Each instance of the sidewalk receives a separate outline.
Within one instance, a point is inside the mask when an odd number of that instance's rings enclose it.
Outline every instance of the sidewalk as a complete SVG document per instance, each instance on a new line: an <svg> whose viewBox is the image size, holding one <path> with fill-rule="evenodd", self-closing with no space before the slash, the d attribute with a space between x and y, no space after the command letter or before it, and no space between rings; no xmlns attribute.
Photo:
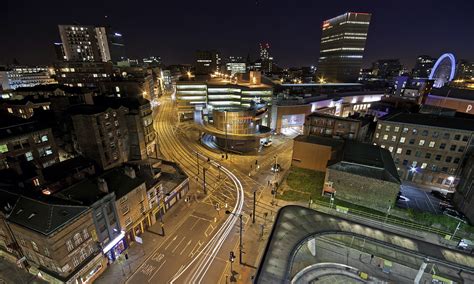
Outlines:
<svg viewBox="0 0 474 284"><path fill-rule="evenodd" d="M164 215L163 219L165 231L165 236L162 236L162 232L160 222L158 221L152 226L147 229L141 236L143 240L143 244L133 242L122 255L128 254L128 260L123 261L122 265L118 260L108 266L104 273L96 279L95 283L114 283L116 284L125 282L145 261L154 251L158 247L167 240L168 236L173 234L179 226L181 222L178 222L184 218L176 219L176 215L185 210L189 210L188 204L183 201L180 201L175 205ZM193 193L188 193L189 196Z"/></svg>

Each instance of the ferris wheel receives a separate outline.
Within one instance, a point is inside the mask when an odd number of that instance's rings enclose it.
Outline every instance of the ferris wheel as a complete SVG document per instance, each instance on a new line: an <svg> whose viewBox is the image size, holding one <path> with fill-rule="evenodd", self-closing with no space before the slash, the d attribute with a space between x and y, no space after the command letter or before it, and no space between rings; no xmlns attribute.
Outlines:
<svg viewBox="0 0 474 284"><path fill-rule="evenodd" d="M455 73L456 66L455 63L455 58L453 54L449 53L445 53L439 57L431 71L430 76L429 74L429 79L434 80L433 87L437 88L441 88L449 81L453 80Z"/></svg>

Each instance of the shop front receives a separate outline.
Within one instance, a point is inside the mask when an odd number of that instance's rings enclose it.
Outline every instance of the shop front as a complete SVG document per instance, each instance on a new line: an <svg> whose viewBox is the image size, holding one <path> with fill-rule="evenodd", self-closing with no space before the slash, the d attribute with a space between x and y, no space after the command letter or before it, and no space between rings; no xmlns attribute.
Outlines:
<svg viewBox="0 0 474 284"><path fill-rule="evenodd" d="M109 261L110 262L111 262L115 261L120 254L127 248L127 245L125 241L125 232L122 231L121 233L108 244L103 248L103 252L107 257Z"/></svg>

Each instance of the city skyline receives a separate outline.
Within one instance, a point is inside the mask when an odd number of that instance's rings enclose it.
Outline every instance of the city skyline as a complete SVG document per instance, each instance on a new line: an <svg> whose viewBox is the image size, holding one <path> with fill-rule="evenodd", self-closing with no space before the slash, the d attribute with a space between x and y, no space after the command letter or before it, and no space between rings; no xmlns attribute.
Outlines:
<svg viewBox="0 0 474 284"><path fill-rule="evenodd" d="M59 40L57 25L79 23L87 25L110 25L124 34L127 56L131 58L142 58L148 56L161 56L166 64L191 63L196 49L217 49L225 56L250 56L255 60L258 56L259 42L269 42L271 46L271 53L276 63L283 67L316 65L319 54L319 44L321 36L321 25L324 20L349 11L373 13L373 18L369 32L363 66L369 66L373 61L383 58L400 58L403 66L412 68L418 55L426 54L436 57L445 52L453 52L457 58L473 59L469 51L474 48L474 41L465 41L464 36L474 24L472 18L455 14L471 7L469 1L456 1L450 6L439 9L444 2L438 1L420 1L410 4L411 9L407 9L403 2L381 4L370 1L363 3L326 3L320 4L302 0L299 4L281 2L273 5L265 1L249 1L221 12L219 2L215 1L188 3L171 3L149 4L149 9L141 9L137 12L125 3L117 3L100 6L85 1L83 6L70 9L58 1L38 4L31 1L24 1L23 5L7 1L6 6L8 12L1 25L8 27L15 23L15 29L9 29L5 34L9 40L0 47L0 64L10 64L15 57L20 64L51 64L55 59L53 43ZM40 8L44 15L39 22L35 15ZM436 22L430 21L431 18L437 18Z"/></svg>

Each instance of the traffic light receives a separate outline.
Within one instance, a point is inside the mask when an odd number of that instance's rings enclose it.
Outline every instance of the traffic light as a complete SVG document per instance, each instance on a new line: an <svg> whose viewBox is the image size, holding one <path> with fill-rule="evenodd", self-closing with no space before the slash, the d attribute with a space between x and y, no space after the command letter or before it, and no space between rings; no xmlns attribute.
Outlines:
<svg viewBox="0 0 474 284"><path fill-rule="evenodd" d="M232 251L231 250L229 260L232 262L234 262L235 258L234 252Z"/></svg>

